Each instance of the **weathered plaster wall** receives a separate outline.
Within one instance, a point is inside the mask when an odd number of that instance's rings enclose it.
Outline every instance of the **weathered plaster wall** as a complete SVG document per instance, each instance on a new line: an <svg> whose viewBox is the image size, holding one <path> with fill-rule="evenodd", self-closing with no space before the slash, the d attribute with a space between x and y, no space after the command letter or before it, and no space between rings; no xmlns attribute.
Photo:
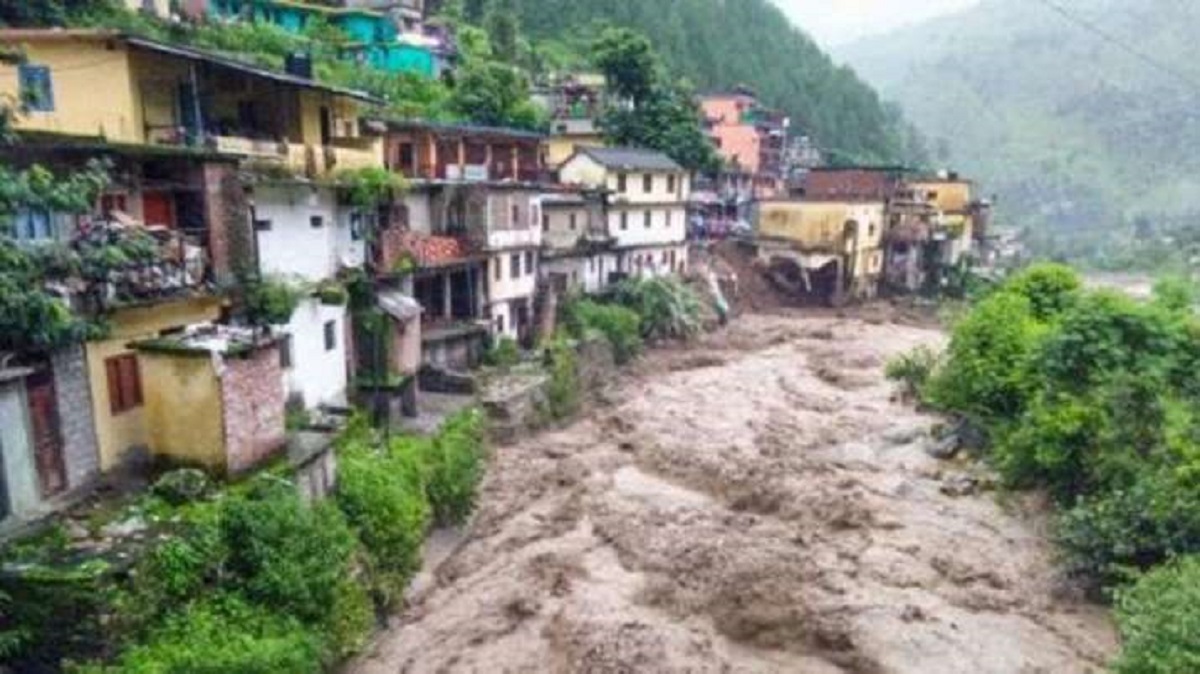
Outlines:
<svg viewBox="0 0 1200 674"><path fill-rule="evenodd" d="M285 401L283 389L278 385L282 375L280 367L278 346L259 349L246 358L230 358L225 360L220 375L226 446L228 459L228 471L232 474L242 473L268 459L286 444Z"/></svg>

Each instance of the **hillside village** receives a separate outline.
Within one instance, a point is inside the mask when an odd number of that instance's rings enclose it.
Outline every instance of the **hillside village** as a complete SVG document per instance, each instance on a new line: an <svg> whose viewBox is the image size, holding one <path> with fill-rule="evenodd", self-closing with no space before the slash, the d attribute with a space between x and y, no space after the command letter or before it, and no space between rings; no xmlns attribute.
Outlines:
<svg viewBox="0 0 1200 674"><path fill-rule="evenodd" d="M389 115L379 96L314 78L313 63L298 53L281 71L208 50L101 27L32 28L0 27L0 97L12 106L0 159L25 176L47 171L76 198L0 196L0 214L9 228L1 250L40 266L46 289L75 318L68 338L43 338L33 310L26 330L0 346L0 531L22 536L118 485L143 485L166 468L184 466L237 480L284 465L307 499L320 500L337 489L337 438L353 410L365 410L383 427L412 430L451 395L479 392L478 370L504 351L532 363L564 328L560 309L579 298L605 299L634 283L672 278L701 288L705 310L726 317L741 291L736 273L712 251L727 240L754 261L751 268L800 306L839 307L890 296L940 292L960 269L995 261L990 208L967 177L906 166L830 165L804 125L756 99L752 83L697 95L695 125L720 158L717 171L695 171L663 150L612 144L603 123L603 110L628 104L595 70L559 74L537 83L530 99L547 123L537 130ZM127 1L131 9L184 23L260 22L295 31L318 16L351 36L337 56L359 69L426 78L453 77L459 58L455 36L442 24L427 24L421 0L312 5L288 0Z"/></svg>

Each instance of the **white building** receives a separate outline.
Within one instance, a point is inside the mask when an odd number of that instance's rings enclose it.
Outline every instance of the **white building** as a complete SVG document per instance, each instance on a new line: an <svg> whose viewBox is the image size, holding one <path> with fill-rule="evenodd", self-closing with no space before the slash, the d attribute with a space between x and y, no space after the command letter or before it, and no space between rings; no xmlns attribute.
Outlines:
<svg viewBox="0 0 1200 674"><path fill-rule="evenodd" d="M318 284L335 278L341 269L362 268L365 257L365 234L368 224L359 210L338 206L334 189L301 182L255 186L253 196L253 214L260 273L285 279L304 288L309 293L301 302L287 325L280 326L288 335L281 349L281 358L285 373L284 386L290 398L301 400L306 408L312 409L324 404L345 404L346 396L350 331L345 303L327 303L315 294Z"/></svg>
<svg viewBox="0 0 1200 674"><path fill-rule="evenodd" d="M615 239L608 234L602 193L588 190L556 192L542 196L542 216L543 238L541 278L546 279L558 292L573 291L593 293L603 289L610 281L610 275L617 273L617 254L614 250Z"/></svg>
<svg viewBox="0 0 1200 674"><path fill-rule="evenodd" d="M650 150L619 148L581 148L560 168L560 180L566 184L604 190L608 195L605 214L607 232L614 240L618 273L629 276L653 277L683 272L687 268L686 207L690 189L688 173L665 154Z"/></svg>

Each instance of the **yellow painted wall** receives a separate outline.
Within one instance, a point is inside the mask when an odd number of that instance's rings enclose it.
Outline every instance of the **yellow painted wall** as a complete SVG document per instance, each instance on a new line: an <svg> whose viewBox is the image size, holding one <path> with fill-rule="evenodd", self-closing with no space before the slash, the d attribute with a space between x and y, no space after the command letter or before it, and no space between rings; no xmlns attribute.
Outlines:
<svg viewBox="0 0 1200 674"><path fill-rule="evenodd" d="M139 356L143 381L145 403L144 414L148 443L154 455L189 464L197 464L219 471L226 468L220 384L210 357L142 352Z"/></svg>
<svg viewBox="0 0 1200 674"><path fill-rule="evenodd" d="M926 196L932 193L937 194L932 201L937 209L946 212L963 212L967 211L971 202L971 183L966 181L929 181L909 183L909 187L915 191L920 196Z"/></svg>
<svg viewBox="0 0 1200 674"><path fill-rule="evenodd" d="M161 331L191 324L213 321L219 316L221 305L220 298L206 297L141 307L118 310L108 319L112 329L106 339L87 342L86 352L96 431L99 444L101 469L106 471L116 466L131 448L149 446L149 436L145 418L145 406L114 416L111 411L105 364L107 358L133 352L128 346L130 342L157 337ZM143 373L143 399L147 390L145 373Z"/></svg>
<svg viewBox="0 0 1200 674"><path fill-rule="evenodd" d="M51 112L31 112L17 119L16 128L78 135L103 135L113 141L142 142L141 116L130 68L130 56L125 46L117 42L80 38L62 38L27 42L16 45L24 50L30 64L50 66L55 109ZM18 67L0 62L0 97L17 97L19 93Z"/></svg>
<svg viewBox="0 0 1200 674"><path fill-rule="evenodd" d="M879 203L773 201L763 201L758 206L758 234L763 237L787 240L803 251L817 251L850 255L857 251L854 267L856 276L872 275L881 272L882 261L881 248L885 229L884 206ZM846 240L846 225L850 222L857 223L852 239Z"/></svg>
<svg viewBox="0 0 1200 674"><path fill-rule="evenodd" d="M604 147L604 137L598 135L580 135L558 136L552 137L546 140L546 162L552 166L562 165L579 147Z"/></svg>

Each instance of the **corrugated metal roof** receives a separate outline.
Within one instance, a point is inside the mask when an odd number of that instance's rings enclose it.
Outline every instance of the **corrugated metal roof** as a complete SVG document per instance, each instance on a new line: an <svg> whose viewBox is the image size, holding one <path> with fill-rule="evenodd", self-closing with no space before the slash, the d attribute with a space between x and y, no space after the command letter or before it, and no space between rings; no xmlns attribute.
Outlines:
<svg viewBox="0 0 1200 674"><path fill-rule="evenodd" d="M580 147L578 152L591 158L605 167L629 170L668 171L680 172L685 170L666 154L652 150L633 148L612 148Z"/></svg>
<svg viewBox="0 0 1200 674"><path fill-rule="evenodd" d="M399 321L407 321L419 317L422 312L422 307L415 299L397 290L380 292L377 297L377 304L385 313Z"/></svg>

